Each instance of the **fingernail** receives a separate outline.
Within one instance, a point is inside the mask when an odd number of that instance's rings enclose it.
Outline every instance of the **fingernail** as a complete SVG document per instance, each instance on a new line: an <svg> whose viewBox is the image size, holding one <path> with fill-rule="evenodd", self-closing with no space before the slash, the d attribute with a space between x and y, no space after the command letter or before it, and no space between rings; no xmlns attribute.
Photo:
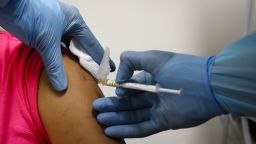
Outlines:
<svg viewBox="0 0 256 144"><path fill-rule="evenodd" d="M106 128L104 131L104 133L108 136L112 137L114 134L113 135L113 130L110 128Z"/></svg>
<svg viewBox="0 0 256 144"><path fill-rule="evenodd" d="M118 96L123 96L125 94L124 90L120 88L116 88L116 91L115 91Z"/></svg>
<svg viewBox="0 0 256 144"><path fill-rule="evenodd" d="M98 114L96 119L97 119L98 122L103 123L103 116L102 118L101 114Z"/></svg>
<svg viewBox="0 0 256 144"><path fill-rule="evenodd" d="M97 99L93 101L93 105L92 103L94 109L99 111L100 103L100 101L101 100Z"/></svg>

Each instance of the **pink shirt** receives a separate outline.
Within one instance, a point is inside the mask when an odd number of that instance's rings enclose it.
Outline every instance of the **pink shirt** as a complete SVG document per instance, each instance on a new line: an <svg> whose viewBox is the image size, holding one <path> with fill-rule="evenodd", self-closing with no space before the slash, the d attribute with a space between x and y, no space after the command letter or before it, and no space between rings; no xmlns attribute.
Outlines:
<svg viewBox="0 0 256 144"><path fill-rule="evenodd" d="M39 116L37 99L38 85L40 76L43 66L42 62L38 53L34 50L25 45L10 34L6 32L0 32L0 144L45 144L50 143L45 129Z"/></svg>

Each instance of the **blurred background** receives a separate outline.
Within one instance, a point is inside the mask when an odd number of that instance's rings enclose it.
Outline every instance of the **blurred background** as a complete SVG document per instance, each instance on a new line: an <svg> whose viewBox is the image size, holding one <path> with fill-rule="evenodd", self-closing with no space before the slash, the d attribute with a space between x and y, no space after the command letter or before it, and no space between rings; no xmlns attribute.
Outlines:
<svg viewBox="0 0 256 144"><path fill-rule="evenodd" d="M228 45L243 35L247 24L247 0L155 0L63 0L78 7L87 24L103 46L111 48L111 56L118 67L119 63L119 57L122 52L128 50L133 51L160 50L205 56L215 55ZM126 139L127 144L151 144L164 143L187 144L239 144L243 143L243 139L241 127L227 116L222 116L213 119L200 126L193 128L181 130L172 130L164 132L142 139ZM114 89L109 88L101 87L106 96L115 96ZM115 78L116 73L112 73L111 78Z"/></svg>

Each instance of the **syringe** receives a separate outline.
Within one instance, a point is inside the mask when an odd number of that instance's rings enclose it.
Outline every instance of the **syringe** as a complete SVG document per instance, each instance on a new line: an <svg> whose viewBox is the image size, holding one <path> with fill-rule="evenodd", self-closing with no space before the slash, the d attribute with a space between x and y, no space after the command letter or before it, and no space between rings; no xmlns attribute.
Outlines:
<svg viewBox="0 0 256 144"><path fill-rule="evenodd" d="M160 86L156 85L148 85L136 83L130 83L130 82L119 84L117 83L113 80L105 79L107 80L100 80L99 83L106 86L116 87L123 88L139 90L155 93L167 93L177 95L182 95L182 89L178 90L173 89L161 88Z"/></svg>

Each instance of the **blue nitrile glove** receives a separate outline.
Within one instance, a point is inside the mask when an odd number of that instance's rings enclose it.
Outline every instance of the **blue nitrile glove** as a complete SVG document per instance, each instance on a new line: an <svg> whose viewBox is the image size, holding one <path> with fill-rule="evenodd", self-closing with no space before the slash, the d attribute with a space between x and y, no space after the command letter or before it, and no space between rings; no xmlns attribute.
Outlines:
<svg viewBox="0 0 256 144"><path fill-rule="evenodd" d="M183 92L182 96L178 96L170 94L161 93L157 94L126 89L117 89L116 92L119 97L100 98L93 102L93 107L99 112L97 119L100 123L106 126L105 133L106 135L117 138L132 138L148 136L164 130L186 128L196 126L212 118L213 117L224 113L223 111L212 94L209 84L208 73L208 65L212 58L208 58L158 51L148 51L146 52L126 52L122 54L120 65L116 80L119 83L130 81L146 84L158 84L162 87L167 88L178 89L182 88ZM134 70L145 70L140 73L132 77Z"/></svg>
<svg viewBox="0 0 256 144"><path fill-rule="evenodd" d="M5 29L14 35L26 44L33 48L35 48L40 54L44 63L47 72L55 89L59 91L65 90L67 87L67 81L61 54L61 44L60 44L62 40L74 40L81 44L85 51L99 64L101 61L104 52L101 46L90 30L85 23L83 19L78 10L74 7L56 0L5 0L0 3L0 25ZM116 67L111 60L111 67L113 71Z"/></svg>

